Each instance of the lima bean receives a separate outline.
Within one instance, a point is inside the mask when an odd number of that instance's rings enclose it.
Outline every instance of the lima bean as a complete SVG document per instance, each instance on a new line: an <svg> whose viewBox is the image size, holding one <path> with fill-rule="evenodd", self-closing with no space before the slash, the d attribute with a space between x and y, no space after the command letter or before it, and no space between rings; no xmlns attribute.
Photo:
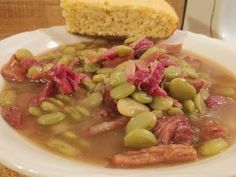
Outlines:
<svg viewBox="0 0 236 177"><path fill-rule="evenodd" d="M109 77L108 76L107 74L97 74L95 75L94 75L92 80L95 82L103 82L104 79Z"/></svg>
<svg viewBox="0 0 236 177"><path fill-rule="evenodd" d="M200 94L197 94L194 99L194 102L197 110L202 114L204 114L206 111L206 106L203 99L202 98Z"/></svg>
<svg viewBox="0 0 236 177"><path fill-rule="evenodd" d="M96 63L88 62L85 63L83 68L85 72L90 73L96 72L100 67L100 65Z"/></svg>
<svg viewBox="0 0 236 177"><path fill-rule="evenodd" d="M199 77L199 75L194 68L190 67L183 67L182 70L184 74L191 78L195 79Z"/></svg>
<svg viewBox="0 0 236 177"><path fill-rule="evenodd" d="M40 108L35 106L31 106L28 108L28 112L32 115L34 116L38 116L42 115L42 112Z"/></svg>
<svg viewBox="0 0 236 177"><path fill-rule="evenodd" d="M50 129L51 130L53 134L60 134L68 130L69 130L69 124L66 122L61 122L57 124L51 126Z"/></svg>
<svg viewBox="0 0 236 177"><path fill-rule="evenodd" d="M16 95L15 91L11 90L3 90L2 94L1 92L0 101L0 105L2 106L6 106L14 104L16 101Z"/></svg>
<svg viewBox="0 0 236 177"><path fill-rule="evenodd" d="M124 41L124 44L129 44L137 40L139 38L137 36L133 36L128 38Z"/></svg>
<svg viewBox="0 0 236 177"><path fill-rule="evenodd" d="M181 68L173 66L168 66L170 67L166 68L164 72L165 76L166 77L170 79L174 79L173 78L181 76L182 72Z"/></svg>
<svg viewBox="0 0 236 177"><path fill-rule="evenodd" d="M50 63L46 64L43 68L43 70L44 72L49 71L52 67L53 69L54 64Z"/></svg>
<svg viewBox="0 0 236 177"><path fill-rule="evenodd" d="M25 59L29 59L33 57L33 54L27 49L21 48L23 49L18 49L15 54L17 59L20 60Z"/></svg>
<svg viewBox="0 0 236 177"><path fill-rule="evenodd" d="M51 125L56 124L60 122L65 119L65 114L64 114L60 112L55 112L53 113L45 114L38 117L37 122L42 125Z"/></svg>
<svg viewBox="0 0 236 177"><path fill-rule="evenodd" d="M185 102L184 100L183 106L186 111L190 114L194 112L195 110L195 103L191 100L186 100Z"/></svg>
<svg viewBox="0 0 236 177"><path fill-rule="evenodd" d="M81 103L82 103L83 106L91 108L97 107L102 103L103 99L103 97L101 93L99 92L95 92L91 94L87 97L83 99Z"/></svg>
<svg viewBox="0 0 236 177"><path fill-rule="evenodd" d="M30 69L28 71L27 75L31 76L32 75L40 73L43 69L41 67L37 66L34 66L30 67Z"/></svg>
<svg viewBox="0 0 236 177"><path fill-rule="evenodd" d="M150 105L151 108L155 110L158 110L165 111L171 108L173 104L173 99L167 96L166 97L162 96L157 96L159 97L155 97L153 101Z"/></svg>
<svg viewBox="0 0 236 177"><path fill-rule="evenodd" d="M48 101L60 107L63 107L64 105L64 104L61 100L54 98L49 98Z"/></svg>
<svg viewBox="0 0 236 177"><path fill-rule="evenodd" d="M159 50L161 50L156 47L152 47L150 48L141 55L139 59L144 60L151 55L156 54L154 53L158 53Z"/></svg>
<svg viewBox="0 0 236 177"><path fill-rule="evenodd" d="M136 115L141 112L148 111L149 111L149 108L145 105L135 101L133 99L129 98L122 98L124 99L120 99L117 104L117 108L120 114L124 115L125 116L132 117Z"/></svg>
<svg viewBox="0 0 236 177"><path fill-rule="evenodd" d="M92 91L95 87L96 85L93 81L93 80L88 77L84 79L83 79L82 83L83 81L83 83L89 91Z"/></svg>
<svg viewBox="0 0 236 177"><path fill-rule="evenodd" d="M70 117L77 121L80 121L82 119L82 115L80 113L75 107L71 106L66 106L64 109L67 114L69 114Z"/></svg>
<svg viewBox="0 0 236 177"><path fill-rule="evenodd" d="M103 83L99 82L101 83L97 83L94 88L94 90L93 88L94 92L103 92L104 88L105 87Z"/></svg>
<svg viewBox="0 0 236 177"><path fill-rule="evenodd" d="M171 107L168 111L168 115L172 116L177 115L182 115L185 113L179 108L175 107Z"/></svg>
<svg viewBox="0 0 236 177"><path fill-rule="evenodd" d="M84 107L80 106L78 106L76 107L79 112L84 116L88 117L90 114L89 110Z"/></svg>
<svg viewBox="0 0 236 177"><path fill-rule="evenodd" d="M145 129L134 129L134 130L130 132L125 136L124 140L125 146L129 147L138 148L143 148L152 146L157 144L158 142L158 141L154 135L149 131Z"/></svg>
<svg viewBox="0 0 236 177"><path fill-rule="evenodd" d="M125 98L132 94L135 90L135 86L129 83L126 83L122 84L114 88L110 91L110 96L114 99L120 99Z"/></svg>
<svg viewBox="0 0 236 177"><path fill-rule="evenodd" d="M74 133L70 131L67 131L63 133L64 137L73 142L77 144L82 148L86 149L90 147L90 146L89 142L84 139L80 137Z"/></svg>
<svg viewBox="0 0 236 177"><path fill-rule="evenodd" d="M152 112L155 114L156 118L160 118L164 115L163 112L164 111L158 110L153 110Z"/></svg>
<svg viewBox="0 0 236 177"><path fill-rule="evenodd" d="M114 49L117 53L119 57L122 57L130 55L133 53L133 49L131 47L123 45L119 45L119 46L114 47Z"/></svg>
<svg viewBox="0 0 236 177"><path fill-rule="evenodd" d="M43 101L41 104L41 108L45 111L47 111L54 112L58 110L58 108L53 104L47 101Z"/></svg>
<svg viewBox="0 0 236 177"><path fill-rule="evenodd" d="M99 68L101 69L97 70L97 74L109 74L115 69L111 68Z"/></svg>
<svg viewBox="0 0 236 177"><path fill-rule="evenodd" d="M196 94L196 90L195 87L188 83L185 79L181 78L176 78L172 80L169 85L169 89L171 96L172 96L178 100L182 101L185 100L193 99L194 98Z"/></svg>
<svg viewBox="0 0 236 177"><path fill-rule="evenodd" d="M133 97L135 101L145 104L151 103L153 101L153 97L145 92L141 91L137 91L133 93L132 96Z"/></svg>
<svg viewBox="0 0 236 177"><path fill-rule="evenodd" d="M217 154L221 152L226 148L228 147L228 143L224 140L221 138L217 138L219 139L214 139L206 141L201 147L200 145L199 151L202 155L207 156L211 156Z"/></svg>
<svg viewBox="0 0 236 177"><path fill-rule="evenodd" d="M56 98L65 102L70 102L71 98L69 96L61 94L57 94L59 95L56 95Z"/></svg>
<svg viewBox="0 0 236 177"><path fill-rule="evenodd" d="M126 133L128 133L133 130L139 128L150 130L156 125L156 117L154 113L146 111L147 112L143 112L138 114L130 119L126 127Z"/></svg>
<svg viewBox="0 0 236 177"><path fill-rule="evenodd" d="M54 138L52 138L48 140L47 144L49 147L54 149L61 153L66 154L64 155L75 156L77 153L78 155L78 150L68 143L60 139Z"/></svg>
<svg viewBox="0 0 236 177"><path fill-rule="evenodd" d="M67 65L72 61L74 57L71 55L63 55L59 61L58 62L59 64L63 64Z"/></svg>
<svg viewBox="0 0 236 177"><path fill-rule="evenodd" d="M127 80L127 78L124 71L121 71L117 70L113 72L112 72L110 76L109 83L109 85L113 86L111 87L117 86L121 84L126 82Z"/></svg>

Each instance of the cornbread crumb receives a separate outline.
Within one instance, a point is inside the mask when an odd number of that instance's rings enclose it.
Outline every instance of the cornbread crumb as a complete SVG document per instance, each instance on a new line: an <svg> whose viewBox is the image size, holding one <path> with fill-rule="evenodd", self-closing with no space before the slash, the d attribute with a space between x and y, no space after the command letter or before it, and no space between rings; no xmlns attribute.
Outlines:
<svg viewBox="0 0 236 177"><path fill-rule="evenodd" d="M176 29L178 25L179 21L177 14L174 10L166 1L162 0L61 0L61 6L63 9L63 15L65 18L68 31L72 33L76 33L94 36L110 36L121 37L140 36L140 35L149 37L154 38L166 38L172 34Z"/></svg>

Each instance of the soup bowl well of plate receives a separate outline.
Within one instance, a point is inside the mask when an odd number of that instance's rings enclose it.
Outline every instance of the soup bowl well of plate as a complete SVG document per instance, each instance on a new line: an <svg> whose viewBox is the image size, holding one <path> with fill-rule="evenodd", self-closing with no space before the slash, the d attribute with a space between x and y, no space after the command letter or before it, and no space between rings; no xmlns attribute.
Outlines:
<svg viewBox="0 0 236 177"><path fill-rule="evenodd" d="M0 162L5 165L13 169L29 176L58 177L64 177L68 176L73 177L81 175L90 177L109 176L153 176L161 175L169 177L176 176L186 177L205 176L217 176L221 177L236 176L236 171L233 164L236 162L236 155L235 157L236 148L234 144L233 144L222 153L211 157L183 164L163 165L144 168L126 169L121 169L106 167L93 163L89 163L82 161L77 161L60 156L44 149L31 142L9 126L2 117L0 121L0 149ZM88 41L91 39L75 35L70 34L66 31L64 26L56 27L29 32L19 34L3 40L0 43L0 50L2 51L0 54L0 65L1 67L8 61L12 54L16 52L18 48L28 48L33 54L38 55L44 52L55 48L64 44L70 44L77 43L81 41ZM219 40L213 39L200 35L188 32L177 31L167 42L181 42L183 45L183 49L209 59L230 71L229 74L235 75L235 69L236 47ZM3 88L5 80L1 77L0 81ZM116 90L115 90L111 96L117 98ZM101 147L96 147L102 151L102 146L104 140L101 140ZM212 64L212 66L217 68L220 66ZM121 113L126 115L126 111ZM223 68L222 72L226 72ZM110 136L114 136L112 133Z"/></svg>

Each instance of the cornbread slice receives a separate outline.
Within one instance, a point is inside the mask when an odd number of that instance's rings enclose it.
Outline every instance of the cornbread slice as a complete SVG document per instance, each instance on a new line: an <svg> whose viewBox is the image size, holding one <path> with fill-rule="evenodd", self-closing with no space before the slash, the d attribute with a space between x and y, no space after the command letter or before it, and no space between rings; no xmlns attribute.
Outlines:
<svg viewBox="0 0 236 177"><path fill-rule="evenodd" d="M172 34L176 29L178 25L179 21L178 17L176 13L172 7L164 0L61 0L61 6L63 9L63 15L66 20L66 24L69 32L82 34L94 36L107 36L122 37L139 36L141 35L153 38L166 38Z"/></svg>

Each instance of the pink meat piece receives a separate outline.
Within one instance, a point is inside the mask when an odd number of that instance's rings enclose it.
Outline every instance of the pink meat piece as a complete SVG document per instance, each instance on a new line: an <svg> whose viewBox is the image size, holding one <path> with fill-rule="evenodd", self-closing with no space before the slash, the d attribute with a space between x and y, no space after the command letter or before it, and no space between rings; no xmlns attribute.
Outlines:
<svg viewBox="0 0 236 177"><path fill-rule="evenodd" d="M155 96L166 96L167 94L164 89L160 87L160 85L164 75L164 71L165 67L167 67L173 64L175 64L167 60L162 60L158 61L154 61L153 63L150 63L150 68L144 67L142 68L140 67L141 65L138 66L134 76L133 78L129 79L129 81L136 85L140 90L143 90Z"/></svg>
<svg viewBox="0 0 236 177"><path fill-rule="evenodd" d="M134 55L137 59L138 58L148 49L154 45L153 41L146 39L148 38L142 37L140 38L134 42L130 44L130 47L132 47L134 51Z"/></svg>
<svg viewBox="0 0 236 177"><path fill-rule="evenodd" d="M154 133L159 139L161 143L166 144L174 143L175 144L192 144L194 140L194 132L192 127L187 118L181 115L179 116L165 116L158 120L158 124L157 125L154 129Z"/></svg>
<svg viewBox="0 0 236 177"><path fill-rule="evenodd" d="M83 74L76 73L76 72L70 69L65 65L61 64L57 65L56 65L50 70L49 70L47 74L51 80L55 83L55 85L61 93L66 94L70 94L74 92L77 88L81 80L85 78L85 75Z"/></svg>
<svg viewBox="0 0 236 177"><path fill-rule="evenodd" d="M54 93L54 83L52 81L48 81L45 85L44 83L44 86L42 90L36 98L34 98L30 101L30 105L38 105L43 101L47 99L53 95Z"/></svg>
<svg viewBox="0 0 236 177"><path fill-rule="evenodd" d="M101 55L100 60L111 60L118 57L118 55L116 51L112 48L104 52L102 56Z"/></svg>
<svg viewBox="0 0 236 177"><path fill-rule="evenodd" d="M122 154L117 154L108 159L111 166L116 167L122 168L135 167L145 166L150 165L164 163L183 162L188 161L192 161L197 160L197 152L193 147L189 145L175 144L172 144L168 145L160 145L142 149L141 150L131 151L126 152Z"/></svg>
<svg viewBox="0 0 236 177"><path fill-rule="evenodd" d="M229 97L227 97L215 95L216 96L209 96L206 101L206 104L208 108L212 108L214 109L222 105L228 104L229 103L233 101L233 99Z"/></svg>
<svg viewBox="0 0 236 177"><path fill-rule="evenodd" d="M7 63L3 66L1 70L1 74L5 80L12 82L23 82L26 78L27 70L23 67L22 67L21 63L20 63L16 60L16 56L14 55L13 55L8 63Z"/></svg>
<svg viewBox="0 0 236 177"><path fill-rule="evenodd" d="M93 136L101 134L107 132L117 129L125 127L125 126L127 123L129 119L127 117L121 116L123 117L120 117L111 121L102 122L102 123L95 125L89 128L85 134L87 136Z"/></svg>
<svg viewBox="0 0 236 177"><path fill-rule="evenodd" d="M3 118L7 121L8 124L14 128L18 129L21 128L22 120L22 115L23 111L21 107L20 106L12 105L11 106L3 107L2 110L2 114Z"/></svg>
<svg viewBox="0 0 236 177"><path fill-rule="evenodd" d="M120 64L130 59L132 59L132 57L130 56L126 56L124 57L117 57L112 59L108 59L101 62L102 66L105 67L115 67Z"/></svg>
<svg viewBox="0 0 236 177"><path fill-rule="evenodd" d="M42 65L39 61L32 59L24 59L20 61L21 65L27 70L28 70L33 66L42 66Z"/></svg>
<svg viewBox="0 0 236 177"><path fill-rule="evenodd" d="M218 138L225 138L229 137L229 131L218 122L214 120L204 119L198 123L198 127L200 130L200 139L202 140L206 140Z"/></svg>
<svg viewBox="0 0 236 177"><path fill-rule="evenodd" d="M77 88L80 81L86 77L86 75L81 73L78 73L74 71L70 68L63 64L58 64L56 65L48 71L46 72L42 72L38 74L33 75L32 80L40 80L53 81L53 82L55 86L59 91L60 92L64 94L72 94Z"/></svg>
<svg viewBox="0 0 236 177"><path fill-rule="evenodd" d="M181 52L182 48L182 44L160 44L159 47L165 49L167 54L177 54Z"/></svg>

